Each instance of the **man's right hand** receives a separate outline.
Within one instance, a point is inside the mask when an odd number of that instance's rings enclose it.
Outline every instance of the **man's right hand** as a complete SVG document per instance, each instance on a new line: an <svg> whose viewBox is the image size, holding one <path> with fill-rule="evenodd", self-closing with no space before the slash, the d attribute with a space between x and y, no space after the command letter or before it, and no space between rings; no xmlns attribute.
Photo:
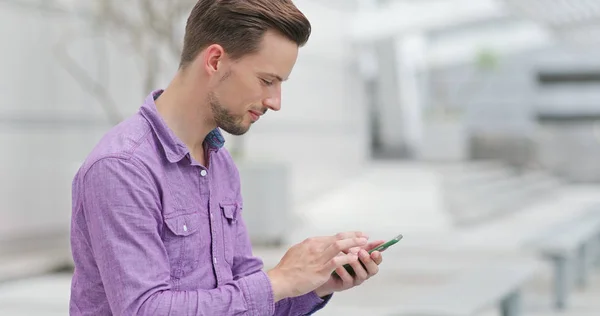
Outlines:
<svg viewBox="0 0 600 316"><path fill-rule="evenodd" d="M349 248L365 246L368 240L368 236L361 232L344 232L334 236L318 237L309 238L300 243L293 246L288 250L276 267L269 271L267 273L271 281L276 302L287 297L294 297L309 293L329 280L333 271L337 268L350 263L356 262L358 258L356 254L349 251Z"/></svg>

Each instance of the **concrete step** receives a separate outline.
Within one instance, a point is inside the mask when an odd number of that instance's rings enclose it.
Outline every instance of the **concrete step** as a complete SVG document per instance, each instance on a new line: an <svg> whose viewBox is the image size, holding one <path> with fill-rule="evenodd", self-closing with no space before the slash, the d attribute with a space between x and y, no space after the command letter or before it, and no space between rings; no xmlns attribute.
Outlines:
<svg viewBox="0 0 600 316"><path fill-rule="evenodd" d="M494 178L482 176L472 178L478 180L465 185L445 189L444 195L449 209L453 215L456 223L460 225L474 224L494 217L508 214L519 210L526 204L542 197L550 193L560 185L560 181L541 171L532 171L521 174L507 172L499 168ZM489 170L487 174L492 174Z"/></svg>
<svg viewBox="0 0 600 316"><path fill-rule="evenodd" d="M498 166L482 167L474 167L464 166L464 168L456 168L453 170L441 170L444 185L450 189L457 188L469 188L476 187L482 183L500 180L504 178L515 176L515 172L505 167Z"/></svg>
<svg viewBox="0 0 600 316"><path fill-rule="evenodd" d="M0 283L6 282L19 279L33 277L67 269L72 266L72 261L69 253L63 249L53 249L55 250L39 251L31 253L13 254L0 260Z"/></svg>
<svg viewBox="0 0 600 316"><path fill-rule="evenodd" d="M0 253L4 254L0 258L0 282L4 282L16 279L30 277L68 268L73 266L72 257L70 250L68 232L53 230L43 231L39 230L35 235L20 233L5 234L0 237Z"/></svg>

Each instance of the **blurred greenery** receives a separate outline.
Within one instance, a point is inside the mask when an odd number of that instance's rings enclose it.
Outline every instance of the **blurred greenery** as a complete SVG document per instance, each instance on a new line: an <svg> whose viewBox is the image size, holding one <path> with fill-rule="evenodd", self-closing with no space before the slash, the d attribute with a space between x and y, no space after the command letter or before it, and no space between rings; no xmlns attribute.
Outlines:
<svg viewBox="0 0 600 316"><path fill-rule="evenodd" d="M492 49L486 48L481 48L477 53L476 59L475 63L478 69L485 70L493 70L498 66L499 62L499 57Z"/></svg>

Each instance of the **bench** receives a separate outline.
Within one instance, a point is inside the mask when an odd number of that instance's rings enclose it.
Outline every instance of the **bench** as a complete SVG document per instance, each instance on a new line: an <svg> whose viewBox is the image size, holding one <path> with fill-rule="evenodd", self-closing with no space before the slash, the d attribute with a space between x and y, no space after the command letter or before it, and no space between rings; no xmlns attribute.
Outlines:
<svg viewBox="0 0 600 316"><path fill-rule="evenodd" d="M592 209L581 216L557 225L537 236L532 240L526 243L527 247L537 252L544 258L552 262L554 271L553 300L556 309L563 310L567 307L567 302L570 290L575 282L581 288L586 288L591 265L597 258L600 248L600 213L598 209Z"/></svg>
<svg viewBox="0 0 600 316"><path fill-rule="evenodd" d="M522 315L521 304L521 288L534 274L536 270L536 265L532 263L497 263L468 271L427 293L419 299L398 310L393 316L468 316L475 315L489 308L499 307L503 316L517 316Z"/></svg>

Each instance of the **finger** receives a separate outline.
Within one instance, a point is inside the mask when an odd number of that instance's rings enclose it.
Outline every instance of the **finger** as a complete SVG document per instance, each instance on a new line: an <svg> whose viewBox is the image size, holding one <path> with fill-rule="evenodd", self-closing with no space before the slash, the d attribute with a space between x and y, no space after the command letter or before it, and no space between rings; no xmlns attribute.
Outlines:
<svg viewBox="0 0 600 316"><path fill-rule="evenodd" d="M354 237L350 238L337 240L330 245L325 250L324 255L327 260L337 255L341 252L345 252L354 247L361 247L367 244L367 239L362 237Z"/></svg>
<svg viewBox="0 0 600 316"><path fill-rule="evenodd" d="M333 236L330 236L335 240L339 240L353 238L357 237L358 238L362 237L368 239L369 237L368 235L362 232L358 231L353 231L351 232L341 232Z"/></svg>
<svg viewBox="0 0 600 316"><path fill-rule="evenodd" d="M359 252L362 248L360 247L353 247L347 250L342 251L341 253L346 254L358 254Z"/></svg>
<svg viewBox="0 0 600 316"><path fill-rule="evenodd" d="M307 245L315 252L316 252L320 253L326 250L332 242L332 236L313 236L315 237L310 237L305 239L302 243L302 244Z"/></svg>
<svg viewBox="0 0 600 316"><path fill-rule="evenodd" d="M373 261L378 265L380 265L381 264L383 259L382 256L381 252L377 251L374 251L370 256Z"/></svg>
<svg viewBox="0 0 600 316"><path fill-rule="evenodd" d="M327 270L330 272L337 269L337 268L342 267L346 264L349 264L358 260L358 255L354 254L345 254L337 256L336 256L330 260L327 266Z"/></svg>
<svg viewBox="0 0 600 316"><path fill-rule="evenodd" d="M343 285L343 288L349 288L353 285L354 281L354 279L344 267L339 267L335 270L338 276L341 280Z"/></svg>
<svg viewBox="0 0 600 316"><path fill-rule="evenodd" d="M358 285L362 284L365 280L367 280L369 276L368 273L362 263L358 260L350 264L353 269L355 273L354 281L353 283L354 285Z"/></svg>
<svg viewBox="0 0 600 316"><path fill-rule="evenodd" d="M367 273L369 277L373 276L378 273L379 269L378 265L365 250L361 250L359 254L359 260L363 263Z"/></svg>

